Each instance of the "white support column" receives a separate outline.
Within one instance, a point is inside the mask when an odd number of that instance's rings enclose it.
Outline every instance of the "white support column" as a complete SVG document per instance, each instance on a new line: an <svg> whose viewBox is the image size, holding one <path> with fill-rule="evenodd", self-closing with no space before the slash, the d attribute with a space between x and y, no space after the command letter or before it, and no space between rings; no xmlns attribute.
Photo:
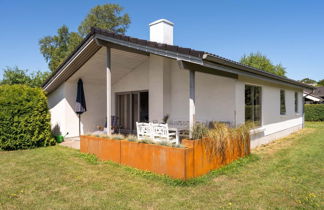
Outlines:
<svg viewBox="0 0 324 210"><path fill-rule="evenodd" d="M190 139L192 136L192 129L195 123L195 88L195 71L191 70L189 70L189 130L190 128L189 135Z"/></svg>
<svg viewBox="0 0 324 210"><path fill-rule="evenodd" d="M106 64L106 82L107 100L107 134L110 135L111 133L111 48L107 47L106 48L107 53Z"/></svg>

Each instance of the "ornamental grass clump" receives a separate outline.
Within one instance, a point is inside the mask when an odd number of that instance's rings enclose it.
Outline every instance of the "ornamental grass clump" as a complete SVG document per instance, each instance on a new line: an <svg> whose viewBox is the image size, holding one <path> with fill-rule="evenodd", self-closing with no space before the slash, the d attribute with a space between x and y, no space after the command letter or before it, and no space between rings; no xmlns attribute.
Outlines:
<svg viewBox="0 0 324 210"><path fill-rule="evenodd" d="M172 143L169 142L165 140L158 142L158 145L167 146L172 147Z"/></svg>
<svg viewBox="0 0 324 210"><path fill-rule="evenodd" d="M138 143L151 144L155 144L157 143L152 140L153 139L146 138L144 139L142 139L137 141Z"/></svg>
<svg viewBox="0 0 324 210"><path fill-rule="evenodd" d="M244 156L250 154L250 130L256 127L256 125L252 122L248 122L235 129L234 136L235 138L233 139L237 139L238 147L240 150L240 154Z"/></svg>
<svg viewBox="0 0 324 210"><path fill-rule="evenodd" d="M202 138L207 136L209 131L207 126L205 124L201 123L195 123L195 124L192 129L192 137L191 139L193 140L202 139Z"/></svg>
<svg viewBox="0 0 324 210"><path fill-rule="evenodd" d="M111 136L110 136L106 134L100 134L95 136L97 137L109 139L111 139Z"/></svg>
<svg viewBox="0 0 324 210"><path fill-rule="evenodd" d="M204 138L202 142L206 153L209 158L210 159L211 159L216 156L220 157L222 162L225 161L226 157L226 148L227 148L229 144L229 140L231 136L231 132L230 128L226 125L222 123L212 123L212 128L208 130L207 136Z"/></svg>
<svg viewBox="0 0 324 210"><path fill-rule="evenodd" d="M116 140L124 140L125 138L125 136L121 134L113 134L112 136L111 134L111 139Z"/></svg>
<svg viewBox="0 0 324 210"><path fill-rule="evenodd" d="M134 135L128 135L126 139L129 141L134 142L138 141L137 140L137 137Z"/></svg>
<svg viewBox="0 0 324 210"><path fill-rule="evenodd" d="M213 123L206 136L202 140L203 147L207 156L211 160L217 158L223 163L229 161L238 157L242 157L250 153L250 130L253 126L250 124L243 125L237 128L231 128L227 125L222 123Z"/></svg>

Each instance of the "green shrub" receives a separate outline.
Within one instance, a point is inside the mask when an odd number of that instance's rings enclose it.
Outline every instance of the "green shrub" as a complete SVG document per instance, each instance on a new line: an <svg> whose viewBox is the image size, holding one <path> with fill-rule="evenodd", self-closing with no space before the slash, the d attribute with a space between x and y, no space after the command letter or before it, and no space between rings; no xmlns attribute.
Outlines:
<svg viewBox="0 0 324 210"><path fill-rule="evenodd" d="M51 133L50 120L50 115L47 104L47 99L41 88L33 88L23 85L1 85L0 88L0 150L12 150L33 148L43 146L54 145L55 141Z"/></svg>
<svg viewBox="0 0 324 210"><path fill-rule="evenodd" d="M324 121L324 104L306 104L305 107L305 120L308 121Z"/></svg>

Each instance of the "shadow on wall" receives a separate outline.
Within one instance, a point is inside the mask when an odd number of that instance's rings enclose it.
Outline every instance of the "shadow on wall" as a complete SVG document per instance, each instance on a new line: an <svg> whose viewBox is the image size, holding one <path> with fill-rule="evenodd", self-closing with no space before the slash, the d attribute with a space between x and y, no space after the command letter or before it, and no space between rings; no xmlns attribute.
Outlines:
<svg viewBox="0 0 324 210"><path fill-rule="evenodd" d="M94 132L94 131L98 130L98 126L104 127L106 119L106 95L105 86L103 85L91 83L84 78L83 81L85 98L87 106L87 111L81 114L81 134L90 133ZM67 89L66 100L69 106L68 110L71 110L70 117L69 122L74 124L69 126L71 136L77 136L79 132L79 119L78 115L74 111L76 102L77 86L77 81L72 83L72 82L68 83Z"/></svg>
<svg viewBox="0 0 324 210"><path fill-rule="evenodd" d="M59 125L60 124L55 124L55 125L52 129L52 133L54 136L58 136L62 135L61 129Z"/></svg>

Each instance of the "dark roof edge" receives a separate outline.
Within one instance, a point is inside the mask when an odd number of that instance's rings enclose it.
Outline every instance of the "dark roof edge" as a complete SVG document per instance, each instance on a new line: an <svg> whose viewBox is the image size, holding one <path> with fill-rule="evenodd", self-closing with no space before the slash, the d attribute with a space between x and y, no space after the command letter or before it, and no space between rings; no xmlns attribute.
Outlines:
<svg viewBox="0 0 324 210"><path fill-rule="evenodd" d="M95 31L93 30L91 30L91 31L81 42L69 55L57 68L56 70L52 72L50 76L43 82L42 87L43 89L52 78L60 71L62 67L66 65L70 59L74 56L76 52L80 50L85 43L87 43L90 38L94 35Z"/></svg>
<svg viewBox="0 0 324 210"><path fill-rule="evenodd" d="M232 60L224 58L223 57L208 53L203 54L203 60L205 60L236 68L245 71L263 76L272 79L277 80L288 83L298 86L308 89L312 90L316 88L315 87L301 82L274 74L255 68L248 66Z"/></svg>

